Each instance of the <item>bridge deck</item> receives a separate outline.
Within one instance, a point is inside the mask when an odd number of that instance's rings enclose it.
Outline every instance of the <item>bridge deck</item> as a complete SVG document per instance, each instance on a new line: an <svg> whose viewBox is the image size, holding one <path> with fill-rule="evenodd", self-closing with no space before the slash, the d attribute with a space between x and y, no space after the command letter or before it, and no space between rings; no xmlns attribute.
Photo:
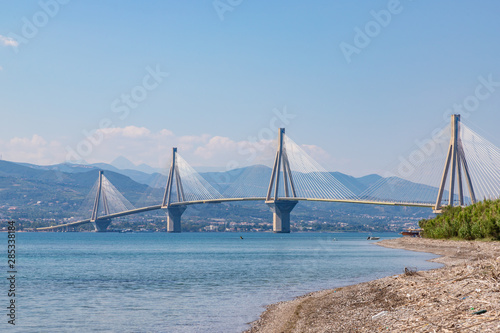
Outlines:
<svg viewBox="0 0 500 333"><path fill-rule="evenodd" d="M397 202L361 200L331 199L303 198L288 197L290 198L281 198L278 200L308 201L313 202L334 202L345 203L368 204L379 205L402 206L433 208L434 204L425 203ZM262 201L266 201L266 197L253 197L249 198L226 198L206 200L191 201L172 203L171 206L205 204L214 204L226 202ZM154 205L121 212L98 217L98 220L103 220L121 217L140 213L162 209L162 205ZM60 228L73 227L92 222L89 218L84 220L53 226L37 228L36 231L48 231Z"/></svg>

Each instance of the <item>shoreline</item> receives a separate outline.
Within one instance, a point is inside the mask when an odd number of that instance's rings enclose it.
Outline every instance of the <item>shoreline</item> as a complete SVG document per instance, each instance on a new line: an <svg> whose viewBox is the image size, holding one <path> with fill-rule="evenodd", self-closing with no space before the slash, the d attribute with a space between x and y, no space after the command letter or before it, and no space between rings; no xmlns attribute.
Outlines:
<svg viewBox="0 0 500 333"><path fill-rule="evenodd" d="M444 264L444 267L426 271L415 271L410 268L406 273L396 275L336 289L319 291L300 296L292 300L269 305L257 321L251 322L251 327L245 333L296 332L384 332L454 332L458 331L475 332L500 332L500 242L460 241L426 239L422 238L401 237L394 239L380 241L376 244L384 247L436 254L441 256L430 261ZM487 310L481 314L473 314L481 310Z"/></svg>

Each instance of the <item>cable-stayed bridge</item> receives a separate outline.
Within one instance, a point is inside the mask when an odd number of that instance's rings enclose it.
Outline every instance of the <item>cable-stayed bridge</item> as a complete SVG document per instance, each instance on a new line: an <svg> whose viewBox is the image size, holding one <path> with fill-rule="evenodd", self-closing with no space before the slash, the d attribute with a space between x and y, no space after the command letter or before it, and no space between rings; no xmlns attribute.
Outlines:
<svg viewBox="0 0 500 333"><path fill-rule="evenodd" d="M480 200L500 198L500 149L476 133L461 122L459 115L453 115L449 126L439 132L404 159L389 173L363 191L356 193L342 180L324 169L280 129L275 157L270 177L266 180L256 174L256 169L246 169L232 182L219 191L190 166L173 147L170 169L162 201L157 205L134 208L101 172L91 192L92 197L84 207L89 218L69 223L36 229L40 231L52 231L92 223L96 231L106 231L113 218L162 209L167 212L167 231L172 232L181 232L181 216L189 205L228 202L253 201L265 201L273 213L273 232L290 233L290 213L299 201L315 201L424 207L430 207L438 214L444 206L465 206Z"/></svg>

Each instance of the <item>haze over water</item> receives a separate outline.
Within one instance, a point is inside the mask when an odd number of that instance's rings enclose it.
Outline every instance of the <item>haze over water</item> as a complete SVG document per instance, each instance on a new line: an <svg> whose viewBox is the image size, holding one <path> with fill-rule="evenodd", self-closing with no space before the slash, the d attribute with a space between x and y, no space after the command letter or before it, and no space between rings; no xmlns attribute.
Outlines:
<svg viewBox="0 0 500 333"><path fill-rule="evenodd" d="M18 283L16 331L27 332L239 332L249 327L248 323L258 318L265 305L317 290L337 287L400 273L409 266L425 269L436 268L440 265L424 261L436 256L429 254L383 248L366 239L366 234L347 233L343 234L301 233L283 234L261 233L184 233L180 234L150 233L119 234L115 233L18 233ZM397 234L380 234L381 238L397 237ZM6 295L2 293L1 304L7 304ZM1 327L7 326L5 317Z"/></svg>

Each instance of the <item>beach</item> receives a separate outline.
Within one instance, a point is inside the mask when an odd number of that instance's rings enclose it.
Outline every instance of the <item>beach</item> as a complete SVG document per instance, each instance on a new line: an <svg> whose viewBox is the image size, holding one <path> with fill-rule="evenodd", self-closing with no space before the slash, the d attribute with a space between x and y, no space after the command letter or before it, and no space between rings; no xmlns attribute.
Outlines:
<svg viewBox="0 0 500 333"><path fill-rule="evenodd" d="M401 238L379 241L377 245L393 248L432 253L441 256L431 261L444 264L442 268L426 271L418 271L413 267L408 267L399 274L368 282L335 289L318 291L297 298L293 300L269 305L258 321L253 322L247 333L294 332L500 332L500 242L435 240L421 238L401 237Z"/></svg>

